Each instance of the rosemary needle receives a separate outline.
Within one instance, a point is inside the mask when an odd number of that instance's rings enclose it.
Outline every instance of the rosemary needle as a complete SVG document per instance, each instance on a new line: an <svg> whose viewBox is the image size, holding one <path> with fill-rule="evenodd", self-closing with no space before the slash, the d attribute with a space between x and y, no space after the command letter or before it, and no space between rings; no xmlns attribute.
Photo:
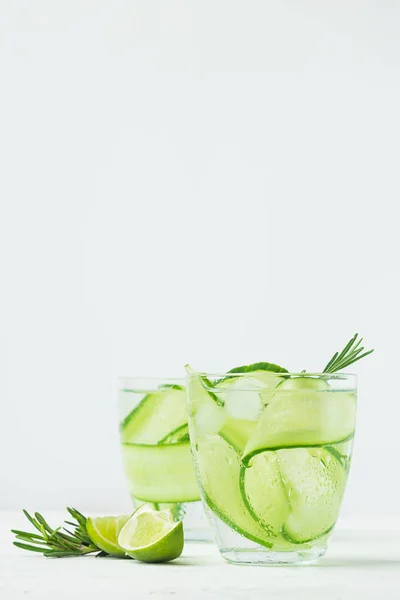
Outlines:
<svg viewBox="0 0 400 600"><path fill-rule="evenodd" d="M332 373L340 371L364 357L370 354L374 351L374 349L364 352L364 348L361 344L364 338L358 338L357 332L346 345L340 353L336 352L332 357L323 370L324 373Z"/></svg>
<svg viewBox="0 0 400 600"><path fill-rule="evenodd" d="M91 540L87 533L86 526L87 518L75 509L67 507L67 509L74 522L69 521L65 522L75 528L71 531L62 526L54 529L50 526L41 514L37 512L32 516L25 509L23 512L27 519L39 533L26 532L19 530L11 530L15 535L17 541L13 541L14 545L22 549L41 553L47 557L65 557L80 556L96 552L100 555L106 555Z"/></svg>

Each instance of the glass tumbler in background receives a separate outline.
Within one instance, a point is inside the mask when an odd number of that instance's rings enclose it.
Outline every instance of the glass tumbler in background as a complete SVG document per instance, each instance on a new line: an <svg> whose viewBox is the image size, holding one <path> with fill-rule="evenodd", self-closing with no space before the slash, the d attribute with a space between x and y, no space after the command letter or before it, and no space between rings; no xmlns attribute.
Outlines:
<svg viewBox="0 0 400 600"><path fill-rule="evenodd" d="M298 374L256 371L247 373L221 374L190 374L187 379L190 436L195 467L203 501L220 552L227 561L242 564L282 564L313 563L325 553L328 541L338 517L350 467L356 416L356 375L340 374Z"/></svg>
<svg viewBox="0 0 400 600"><path fill-rule="evenodd" d="M148 502L153 504L156 509L171 508L176 519L183 519L185 540L209 540L211 536L201 503L191 457L184 381L177 379L137 378L119 378L118 383L118 409L120 425L120 435L124 468L130 493L135 507Z"/></svg>

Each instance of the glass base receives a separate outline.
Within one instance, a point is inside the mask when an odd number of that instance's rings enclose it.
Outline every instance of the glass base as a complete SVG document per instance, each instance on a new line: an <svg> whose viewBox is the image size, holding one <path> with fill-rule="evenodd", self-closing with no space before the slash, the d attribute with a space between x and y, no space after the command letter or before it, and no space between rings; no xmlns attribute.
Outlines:
<svg viewBox="0 0 400 600"><path fill-rule="evenodd" d="M319 547L305 550L290 552L273 552L261 547L257 548L248 549L240 548L220 548L220 552L222 556L227 562L235 564L266 566L289 565L297 565L301 564L306 565L314 563L320 559L326 553L326 547Z"/></svg>
<svg viewBox="0 0 400 600"><path fill-rule="evenodd" d="M312 547L311 544L296 545L292 544L290 550L286 551L278 551L270 549L255 542L238 533L221 520L206 504L205 511L209 519L215 538L217 545L222 556L227 562L235 564L262 566L293 565L305 565L312 564L319 560L326 552L329 535L326 535L314 541Z"/></svg>
<svg viewBox="0 0 400 600"><path fill-rule="evenodd" d="M183 503L183 515L184 539L187 541L201 541L208 542L213 540L209 524L205 515L201 501Z"/></svg>

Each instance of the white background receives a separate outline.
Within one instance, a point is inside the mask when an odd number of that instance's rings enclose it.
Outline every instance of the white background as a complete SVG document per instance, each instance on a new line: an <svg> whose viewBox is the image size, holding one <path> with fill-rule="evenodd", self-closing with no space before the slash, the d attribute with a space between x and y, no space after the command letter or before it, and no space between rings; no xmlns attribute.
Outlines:
<svg viewBox="0 0 400 600"><path fill-rule="evenodd" d="M106 1L0 0L0 241L1 273L0 320L0 507L42 509L72 505L83 509L117 512L129 506L119 455L114 386L118 375L182 375L185 362L203 370L221 370L260 360L274 361L292 370L319 370L356 330L376 352L356 367L360 378L358 437L344 514L350 517L399 512L398 472L400 401L398 380L400 287L399 282L400 40L399 36L400 4L395 0L285 0L148 0Z"/></svg>

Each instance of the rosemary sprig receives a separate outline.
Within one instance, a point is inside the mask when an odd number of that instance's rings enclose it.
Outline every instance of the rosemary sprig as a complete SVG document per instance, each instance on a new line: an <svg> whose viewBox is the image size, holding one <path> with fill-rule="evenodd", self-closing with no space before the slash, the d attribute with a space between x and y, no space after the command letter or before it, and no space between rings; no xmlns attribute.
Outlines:
<svg viewBox="0 0 400 600"><path fill-rule="evenodd" d="M80 512L73 508L66 508L75 522L67 521L65 523L75 528L71 531L64 527L59 527L54 529L49 525L41 514L36 511L32 517L25 509L23 512L26 517L39 533L34 533L17 530L10 530L15 534L17 541L12 542L14 545L25 550L42 553L45 557L65 557L80 556L96 552L100 555L105 555L91 540L87 533L86 526L86 518Z"/></svg>
<svg viewBox="0 0 400 600"><path fill-rule="evenodd" d="M374 351L373 349L363 353L364 348L361 344L363 340L362 338L358 338L357 332L346 345L340 353L336 352L332 357L323 370L324 373L332 373L340 371L364 357L370 354Z"/></svg>

